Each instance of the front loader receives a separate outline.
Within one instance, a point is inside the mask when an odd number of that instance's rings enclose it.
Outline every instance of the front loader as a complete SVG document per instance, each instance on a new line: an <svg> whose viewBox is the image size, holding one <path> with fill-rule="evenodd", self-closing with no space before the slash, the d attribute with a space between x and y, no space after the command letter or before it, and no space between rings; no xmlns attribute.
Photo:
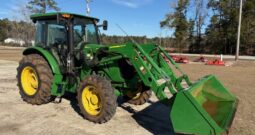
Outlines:
<svg viewBox="0 0 255 135"><path fill-rule="evenodd" d="M138 44L134 42L116 45L102 45L99 32L99 28L107 29L107 20L102 25L98 25L99 20L95 18L74 14L58 12L59 13L35 14L30 17L36 25L36 45L28 48L23 52L24 57L19 64L17 78L21 96L23 100L31 104L39 105L49 103L57 98L61 98L67 92L77 94L78 106L83 117L88 120L97 123L103 123L108 121L112 118L116 111L118 96L124 96L129 103L139 105L144 104L150 97L152 91L161 102L170 108L169 120L172 122L174 132L185 134L214 135L227 134L232 123L238 103L238 99L233 95L212 75L208 75L193 83L189 79L164 49L157 45L153 44ZM173 68L180 72L182 76L177 76ZM170 95L165 93L168 91L172 94Z"/></svg>

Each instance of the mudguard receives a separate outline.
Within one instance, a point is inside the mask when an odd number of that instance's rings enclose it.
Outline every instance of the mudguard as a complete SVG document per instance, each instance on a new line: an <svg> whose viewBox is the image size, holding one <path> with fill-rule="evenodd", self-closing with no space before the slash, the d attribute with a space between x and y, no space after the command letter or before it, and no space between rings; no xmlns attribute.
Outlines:
<svg viewBox="0 0 255 135"><path fill-rule="evenodd" d="M23 55L33 54L37 53L35 54L39 54L46 59L46 60L50 66L52 70L53 73L56 74L61 74L58 63L52 54L50 53L46 50L40 47L30 47L28 48L23 51Z"/></svg>
<svg viewBox="0 0 255 135"><path fill-rule="evenodd" d="M62 79L63 77L60 70L59 65L57 61L51 53L44 49L40 47L29 47L23 51L23 55L36 54L38 54L45 58L45 59L48 63L53 73L54 77L52 87L51 94L55 96L62 96L64 93L62 82Z"/></svg>

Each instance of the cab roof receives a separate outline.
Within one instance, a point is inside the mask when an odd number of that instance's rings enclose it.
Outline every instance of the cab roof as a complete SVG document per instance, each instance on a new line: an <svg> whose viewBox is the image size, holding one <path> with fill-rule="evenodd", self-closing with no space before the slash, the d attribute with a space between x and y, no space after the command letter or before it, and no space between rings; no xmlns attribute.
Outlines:
<svg viewBox="0 0 255 135"><path fill-rule="evenodd" d="M65 12L53 12L51 13L40 13L31 15L30 17L33 21L42 20L53 19L57 19L58 16L61 15L59 16L67 15L74 16L72 17L85 18L95 20L98 22L99 20L98 18L90 17L91 16L86 16L78 14L71 13Z"/></svg>

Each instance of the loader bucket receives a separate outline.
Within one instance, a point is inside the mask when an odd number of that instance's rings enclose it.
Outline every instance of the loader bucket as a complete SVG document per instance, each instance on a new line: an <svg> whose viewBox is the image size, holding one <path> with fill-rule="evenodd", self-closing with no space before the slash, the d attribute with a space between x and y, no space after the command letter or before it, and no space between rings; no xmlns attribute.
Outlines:
<svg viewBox="0 0 255 135"><path fill-rule="evenodd" d="M209 135L215 135L228 134L228 130L232 123L238 103L238 99L233 95L213 76L206 76L187 89L179 92L173 97L172 101L172 105L170 113L170 117L173 125L173 127L176 133L190 134Z"/></svg>

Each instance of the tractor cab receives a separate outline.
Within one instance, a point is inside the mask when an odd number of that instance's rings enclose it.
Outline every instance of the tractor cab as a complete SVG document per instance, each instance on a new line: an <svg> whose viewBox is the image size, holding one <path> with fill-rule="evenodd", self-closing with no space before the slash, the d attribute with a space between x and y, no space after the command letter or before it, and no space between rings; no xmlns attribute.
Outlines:
<svg viewBox="0 0 255 135"><path fill-rule="evenodd" d="M67 13L57 12L59 13L36 14L31 16L32 21L36 24L35 46L38 46L48 50L52 53L59 63L63 68L69 65L74 66L82 62L74 62L80 59L81 55L85 55L83 53L84 46L88 44L94 44L99 45L100 43L99 27L103 26L103 29L106 30L107 28L107 20L101 25L97 25L99 19L91 17L80 15ZM70 63L67 62L70 61Z"/></svg>
<svg viewBox="0 0 255 135"><path fill-rule="evenodd" d="M61 44L65 45L72 44L76 47L83 42L88 43L99 44L100 40L98 32L98 26L97 24L99 20L100 19L80 15L65 13L50 13L46 14L36 14L31 16L31 18L36 25L37 32L36 33L36 45L42 46L45 47L49 47L53 46L57 44Z"/></svg>

